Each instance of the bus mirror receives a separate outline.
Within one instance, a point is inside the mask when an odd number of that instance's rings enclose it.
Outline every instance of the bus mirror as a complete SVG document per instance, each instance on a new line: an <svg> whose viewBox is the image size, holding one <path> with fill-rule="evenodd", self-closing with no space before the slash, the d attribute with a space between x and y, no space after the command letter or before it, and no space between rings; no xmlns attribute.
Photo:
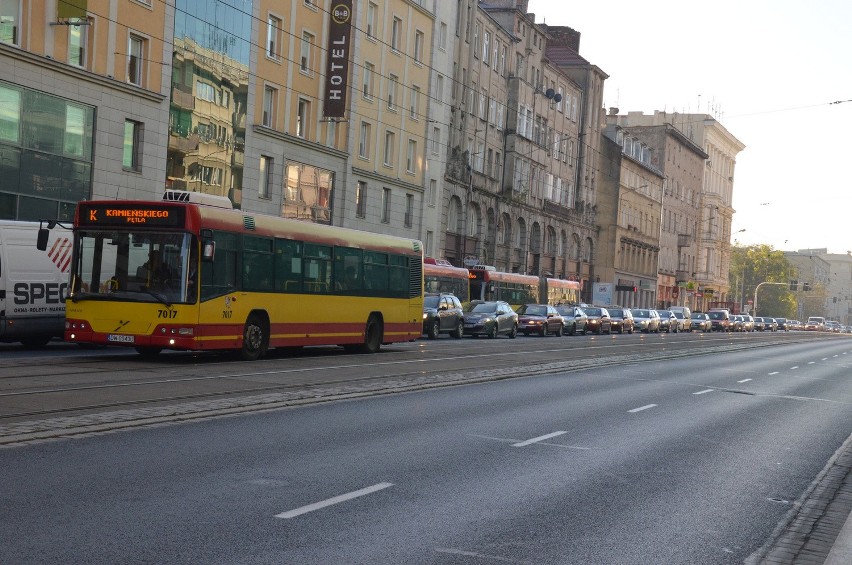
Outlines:
<svg viewBox="0 0 852 565"><path fill-rule="evenodd" d="M49 235L49 228L39 228L37 236L37 249L41 251L46 251L47 247Z"/></svg>
<svg viewBox="0 0 852 565"><path fill-rule="evenodd" d="M215 253L215 241L203 241L202 246L202 261L209 262L213 261Z"/></svg>

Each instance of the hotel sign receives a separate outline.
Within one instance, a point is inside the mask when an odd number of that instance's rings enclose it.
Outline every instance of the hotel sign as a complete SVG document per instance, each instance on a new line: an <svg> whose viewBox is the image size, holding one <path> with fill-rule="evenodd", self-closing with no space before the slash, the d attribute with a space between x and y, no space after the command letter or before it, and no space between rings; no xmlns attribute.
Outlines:
<svg viewBox="0 0 852 565"><path fill-rule="evenodd" d="M348 65L351 42L351 28L353 12L352 7L352 0L333 0L331 7L327 49L327 58L325 88L325 99L323 112L324 118L341 118L345 117L346 98L348 86Z"/></svg>

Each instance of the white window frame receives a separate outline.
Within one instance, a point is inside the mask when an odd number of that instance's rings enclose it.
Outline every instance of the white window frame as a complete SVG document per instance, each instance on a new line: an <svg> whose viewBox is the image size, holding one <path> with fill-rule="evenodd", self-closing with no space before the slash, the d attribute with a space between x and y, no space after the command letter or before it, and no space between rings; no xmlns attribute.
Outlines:
<svg viewBox="0 0 852 565"><path fill-rule="evenodd" d="M281 54L283 26L283 19L269 12L267 19L267 37L266 54L267 58L277 61L281 61Z"/></svg>
<svg viewBox="0 0 852 565"><path fill-rule="evenodd" d="M360 128L359 143L359 157L363 159L369 159L370 155L370 137L371 123L362 120Z"/></svg>
<svg viewBox="0 0 852 565"><path fill-rule="evenodd" d="M306 30L303 30L300 45L300 56L299 69L300 73L310 76L313 76L314 72L313 67L313 44L316 38L316 35Z"/></svg>
<svg viewBox="0 0 852 565"><path fill-rule="evenodd" d="M273 185L274 158L262 155L259 161L259 181L258 196L262 199L267 199L271 197L271 189Z"/></svg>
<svg viewBox="0 0 852 565"><path fill-rule="evenodd" d="M381 223L390 223L391 201L391 188L383 187L382 193L381 216Z"/></svg>
<svg viewBox="0 0 852 565"><path fill-rule="evenodd" d="M298 100L296 126L296 136L305 139L309 138L307 135L310 118L311 108L311 104L310 100L300 97Z"/></svg>
<svg viewBox="0 0 852 565"><path fill-rule="evenodd" d="M392 22L391 45L391 49L396 52L400 52L400 48L402 32L402 21L400 17L394 16Z"/></svg>
<svg viewBox="0 0 852 565"><path fill-rule="evenodd" d="M369 2L366 13L366 25L367 37L375 40L376 36L376 21L377 23L376 15L378 10L378 6L374 2Z"/></svg>
<svg viewBox="0 0 852 565"><path fill-rule="evenodd" d="M128 37L127 58L127 82L141 87L145 85L145 77L147 69L146 61L147 39L139 34L131 32Z"/></svg>
<svg viewBox="0 0 852 565"><path fill-rule="evenodd" d="M269 85L265 85L264 90L262 117L261 124L266 127L273 128L275 124L277 100L277 89Z"/></svg>
<svg viewBox="0 0 852 565"><path fill-rule="evenodd" d="M362 93L363 97L369 100L372 100L374 95L374 88L375 66L370 62L365 62L363 72L364 73L363 80L363 88Z"/></svg>
<svg viewBox="0 0 852 565"><path fill-rule="evenodd" d="M392 167L394 166L394 156L395 134L393 131L387 130L385 137L385 145L384 150L383 163L385 166Z"/></svg>
<svg viewBox="0 0 852 565"><path fill-rule="evenodd" d="M409 173L414 174L416 165L417 153L417 142L413 139L409 139L406 166L406 171Z"/></svg>
<svg viewBox="0 0 852 565"><path fill-rule="evenodd" d="M415 30L414 55L414 59L415 63L422 64L423 60L424 47L425 43L425 36L422 30Z"/></svg>

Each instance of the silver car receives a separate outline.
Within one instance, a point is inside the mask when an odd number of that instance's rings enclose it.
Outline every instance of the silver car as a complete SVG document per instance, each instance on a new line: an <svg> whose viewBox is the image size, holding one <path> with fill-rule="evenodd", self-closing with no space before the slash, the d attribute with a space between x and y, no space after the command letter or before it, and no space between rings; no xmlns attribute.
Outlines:
<svg viewBox="0 0 852 565"><path fill-rule="evenodd" d="M658 333L660 330L660 317L656 310L650 309L631 309L634 319L634 326L636 331L640 331L644 333Z"/></svg>
<svg viewBox="0 0 852 565"><path fill-rule="evenodd" d="M701 312L694 312L691 314L690 325L690 331L697 331L706 332L711 331L711 321L708 314Z"/></svg>

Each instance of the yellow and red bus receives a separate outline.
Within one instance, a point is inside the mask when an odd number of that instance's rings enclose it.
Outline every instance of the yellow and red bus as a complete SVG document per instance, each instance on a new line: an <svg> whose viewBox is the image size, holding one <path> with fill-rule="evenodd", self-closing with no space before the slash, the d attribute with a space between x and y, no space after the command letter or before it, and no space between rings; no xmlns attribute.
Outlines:
<svg viewBox="0 0 852 565"><path fill-rule="evenodd" d="M455 295L463 304L469 300L469 283L470 275L468 269L454 266L446 260L436 259L427 256L424 260L424 290L428 293L449 293Z"/></svg>
<svg viewBox="0 0 852 565"><path fill-rule="evenodd" d="M526 303L571 304L579 303L580 295L580 283L575 281L496 271L494 266L477 265L470 269L470 300L501 300L507 302L514 308Z"/></svg>
<svg viewBox="0 0 852 565"><path fill-rule="evenodd" d="M416 340L422 333L423 257L420 241L235 210L227 198L180 191L167 191L162 201L82 201L75 212L73 254L66 311L65 339L69 342L131 346L144 355L154 355L165 349L202 351L235 349L246 361L262 357L269 348L334 344L372 354L384 344Z"/></svg>

